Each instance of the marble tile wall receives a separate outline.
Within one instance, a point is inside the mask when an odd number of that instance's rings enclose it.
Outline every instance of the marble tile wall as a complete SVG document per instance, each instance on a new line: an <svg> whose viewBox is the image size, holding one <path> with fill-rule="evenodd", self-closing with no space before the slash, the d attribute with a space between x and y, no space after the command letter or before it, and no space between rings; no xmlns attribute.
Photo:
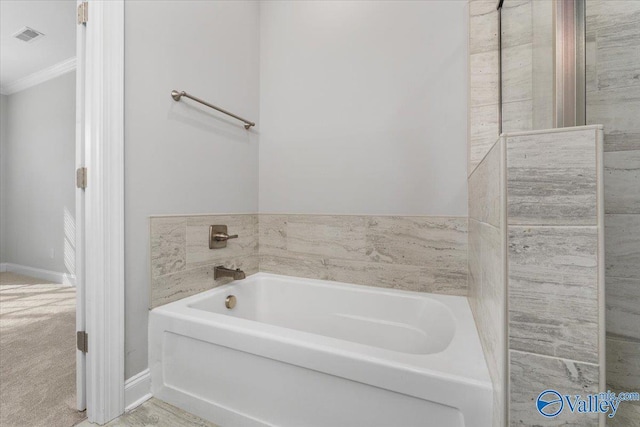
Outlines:
<svg viewBox="0 0 640 427"><path fill-rule="evenodd" d="M509 340L511 349L593 363L598 363L599 324L597 254L597 226L574 227L518 226L509 225Z"/></svg>
<svg viewBox="0 0 640 427"><path fill-rule="evenodd" d="M151 308L177 300L228 282L229 278L213 281L213 270L216 265L243 269L247 275L261 271L280 274L408 290L460 295L467 295L467 218L457 217L354 216L344 215L291 215L245 214L232 215L160 216L150 218L151 254ZM226 224L229 228L229 234L238 234L240 238L229 240L226 249L212 250L208 247L209 225Z"/></svg>
<svg viewBox="0 0 640 427"><path fill-rule="evenodd" d="M468 170L469 176L495 143L499 136L498 119L498 19L495 0L469 0L469 106L468 127L469 131L468 146Z"/></svg>
<svg viewBox="0 0 640 427"><path fill-rule="evenodd" d="M241 214L235 215L158 216L150 218L150 259L151 278L150 295L151 308L184 298L231 281L227 278L215 281L213 277L214 267L220 265L230 268L240 268L248 275L258 272L259 263L258 254L258 214ZM224 249L212 250L208 247L209 225L227 224L229 234L238 234L239 238L228 241L228 246Z"/></svg>
<svg viewBox="0 0 640 427"><path fill-rule="evenodd" d="M617 392L624 391L638 391L638 384L640 384L640 357L640 341L624 338L619 338L609 334L607 338L607 365L606 369L607 381L607 387L613 391ZM616 415L613 419L607 419L607 426L620 427L636 427L640 419L640 402L624 402L620 406Z"/></svg>
<svg viewBox="0 0 640 427"><path fill-rule="evenodd" d="M452 217L395 216L260 214L259 228L260 248L260 271L272 273L408 290L458 295L467 295L467 218Z"/></svg>
<svg viewBox="0 0 640 427"><path fill-rule="evenodd" d="M507 145L508 167L508 215L511 224L551 224L578 225L596 223L596 151L594 145L594 129L590 128L560 135L556 133L539 133L510 138Z"/></svg>
<svg viewBox="0 0 640 427"><path fill-rule="evenodd" d="M568 411L564 411L554 419L544 419L535 409L535 401L540 392L547 389L553 389L568 394L578 394L583 396L589 393L595 393L601 390L599 383L599 369L598 365L558 358L553 358L542 356L532 353L509 350L510 364L510 426L542 426L595 427L599 425L597 415L572 414Z"/></svg>
<svg viewBox="0 0 640 427"><path fill-rule="evenodd" d="M640 214L640 148L639 150L623 151L613 151L605 152L604 156L605 176L605 212L610 215L621 214L629 214L636 215ZM606 141L607 130L605 126L604 130Z"/></svg>
<svg viewBox="0 0 640 427"><path fill-rule="evenodd" d="M502 11L502 84L503 94L502 117L502 132L515 132L551 128L553 124L553 69L554 63L553 38L553 2L549 0L505 0ZM468 170L469 176L496 141L499 135L498 111L499 61L496 1L488 0L469 0L469 129Z"/></svg>
<svg viewBox="0 0 640 427"><path fill-rule="evenodd" d="M555 3L551 0L505 0L502 11L503 106L503 132L519 132L537 129L548 129L554 127L554 58L555 28L553 15Z"/></svg>
<svg viewBox="0 0 640 427"><path fill-rule="evenodd" d="M505 404L507 377L506 357L507 353L506 330L507 321L506 314L506 269L505 238L506 228L504 210L505 191L504 186L505 173L504 162L504 139L499 139L470 176L468 181L469 199L469 301L477 326L494 389L494 427L504 426L506 422L506 408Z"/></svg>
<svg viewBox="0 0 640 427"><path fill-rule="evenodd" d="M637 150L640 142L640 123L637 119L637 113L640 108L640 80L637 75L640 64L640 3L635 1L586 0L586 21L587 67L589 71L587 75L587 123L600 124L605 125L605 151L614 151Z"/></svg>
<svg viewBox="0 0 640 427"><path fill-rule="evenodd" d="M569 224L576 225L596 223L596 151L594 147L595 129L585 129L569 133L560 143L558 134L551 133L533 134L510 138L507 147L508 196L509 202L508 210L510 223L515 224Z"/></svg>
<svg viewBox="0 0 640 427"><path fill-rule="evenodd" d="M531 130L533 127L534 85L534 31L537 35L539 29L534 27L533 12L533 0L506 0L503 5L502 14L502 51L503 127L503 132L511 132ZM535 42L539 43L544 39L536 37ZM536 44L535 48L541 48L540 44ZM535 59L541 59L538 54ZM540 67L539 62L535 66Z"/></svg>
<svg viewBox="0 0 640 427"><path fill-rule="evenodd" d="M602 189L602 177L598 170L602 154L602 130L598 125L506 135L508 254L508 333L510 385L509 416L511 426L540 425L541 419L534 406L535 397L545 389L552 388L562 392L583 394L602 390L605 384L600 384L604 319L599 296L603 285L599 272L603 267L601 230L599 226L598 194ZM598 418L571 414L564 410L550 425L598 426Z"/></svg>
<svg viewBox="0 0 640 427"><path fill-rule="evenodd" d="M606 301L607 307L607 377L608 387L615 391L638 390L640 386L640 123L638 119L640 111L640 1L620 1L586 0L587 123L604 124L605 206ZM608 421L608 425L635 427L640 427L640 403L623 405L614 419Z"/></svg>

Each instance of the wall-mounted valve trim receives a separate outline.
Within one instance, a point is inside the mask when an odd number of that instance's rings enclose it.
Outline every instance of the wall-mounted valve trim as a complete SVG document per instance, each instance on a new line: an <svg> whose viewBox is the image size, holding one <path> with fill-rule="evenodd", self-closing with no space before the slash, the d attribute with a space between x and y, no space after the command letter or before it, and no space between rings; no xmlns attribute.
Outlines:
<svg viewBox="0 0 640 427"><path fill-rule="evenodd" d="M209 242L209 249L217 249L226 248L228 239L233 239L238 238L238 234L232 235L227 234L228 229L226 225L210 225Z"/></svg>

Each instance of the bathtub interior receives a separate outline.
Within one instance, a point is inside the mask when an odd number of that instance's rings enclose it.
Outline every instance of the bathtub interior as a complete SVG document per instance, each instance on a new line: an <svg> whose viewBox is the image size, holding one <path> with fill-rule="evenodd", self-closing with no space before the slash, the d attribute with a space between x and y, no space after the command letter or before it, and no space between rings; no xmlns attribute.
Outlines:
<svg viewBox="0 0 640 427"><path fill-rule="evenodd" d="M448 347L455 334L457 321L450 309L440 301L411 293L390 292L327 282L301 284L301 279L262 274L251 277L230 287L224 287L188 305L195 309L269 324L404 353L419 354L429 354L441 352ZM226 307L225 300L232 295L236 298L236 305L231 309Z"/></svg>

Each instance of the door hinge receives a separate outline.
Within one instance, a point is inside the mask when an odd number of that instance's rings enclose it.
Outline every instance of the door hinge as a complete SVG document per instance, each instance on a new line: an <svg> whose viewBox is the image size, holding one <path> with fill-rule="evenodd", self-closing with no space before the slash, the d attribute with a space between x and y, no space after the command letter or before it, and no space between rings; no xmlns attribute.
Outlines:
<svg viewBox="0 0 640 427"><path fill-rule="evenodd" d="M83 352L83 353L87 353L88 351L88 334L84 331L78 331L77 334L77 349Z"/></svg>
<svg viewBox="0 0 640 427"><path fill-rule="evenodd" d="M77 16L78 24L86 24L88 20L88 3L89 2L85 1L78 5Z"/></svg>
<svg viewBox="0 0 640 427"><path fill-rule="evenodd" d="M77 169L76 174L76 184L77 188L84 189L86 189L87 185L87 168L85 167L81 167Z"/></svg>

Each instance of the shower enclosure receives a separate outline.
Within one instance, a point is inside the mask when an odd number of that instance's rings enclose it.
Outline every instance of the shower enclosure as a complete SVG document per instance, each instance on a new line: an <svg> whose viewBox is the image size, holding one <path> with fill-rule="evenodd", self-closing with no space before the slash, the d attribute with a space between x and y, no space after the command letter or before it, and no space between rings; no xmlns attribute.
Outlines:
<svg viewBox="0 0 640 427"><path fill-rule="evenodd" d="M585 105L586 85L585 67L585 0L537 0L533 1L503 0L498 4L500 64L501 127L503 132L527 131L586 125Z"/></svg>
<svg viewBox="0 0 640 427"><path fill-rule="evenodd" d="M506 133L597 124L604 125L604 190L606 323L606 386L615 392L640 390L640 119L640 0L500 0L497 7L498 22L499 76L498 128L501 133ZM614 418L606 420L608 425L640 426L640 403L626 403Z"/></svg>

